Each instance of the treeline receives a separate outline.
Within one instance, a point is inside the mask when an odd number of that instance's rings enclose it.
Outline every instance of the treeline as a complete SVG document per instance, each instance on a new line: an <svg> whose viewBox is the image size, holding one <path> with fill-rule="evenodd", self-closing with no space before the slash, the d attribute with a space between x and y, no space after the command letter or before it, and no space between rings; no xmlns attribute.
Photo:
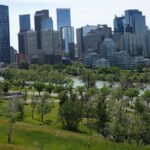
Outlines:
<svg viewBox="0 0 150 150"><path fill-rule="evenodd" d="M65 66L63 69L63 65L56 65L52 66L46 65L42 66L32 65L26 70L24 69L6 69L2 72L2 76L6 79L4 82L0 84L0 93L6 95L10 88L22 89L22 95L19 99L15 99L11 100L9 106L8 105L9 111L10 125L8 135L8 140L10 144L11 138L11 134L12 126L15 121L16 114L19 113L20 119L24 119L24 103L28 98L27 96L29 95L28 91L33 90L30 103L32 110L31 115L34 120L34 112L37 111L40 116L42 122L44 122L44 115L50 112L51 108L50 103L51 93L58 93L59 112L58 110L60 120L63 126L63 128L74 131L80 131L80 124L84 125L91 131L96 131L100 135L116 142L124 142L142 144L150 144L150 91L146 90L141 96L138 89L131 78L130 71L122 71L118 68L111 68L107 69L101 68L94 70L88 69L81 65L77 66L76 65L70 66ZM106 73L106 75L110 73L116 73L116 78L119 78L120 86L116 88L104 86L104 87L100 89L96 88L95 84L97 79L97 71L99 76L99 74ZM84 86L79 86L76 88L73 87L73 82L70 75L71 75L69 67L78 70L77 76L79 76L81 80L84 84ZM37 96L33 95L35 90L40 94ZM114 72L109 70L114 70ZM122 73L123 75L119 74Z"/></svg>

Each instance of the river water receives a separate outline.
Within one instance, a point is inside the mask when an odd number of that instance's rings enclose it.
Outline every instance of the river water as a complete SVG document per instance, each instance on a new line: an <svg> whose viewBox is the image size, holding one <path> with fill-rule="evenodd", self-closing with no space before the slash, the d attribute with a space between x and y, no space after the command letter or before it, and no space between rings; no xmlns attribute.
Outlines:
<svg viewBox="0 0 150 150"><path fill-rule="evenodd" d="M78 86L82 86L85 84L77 77L72 77L72 78L74 82L74 83L73 87L76 88ZM111 83L110 83L106 81L98 81L100 80L96 81L96 87L100 89L101 88L105 85L107 86L111 86ZM142 93L146 90L150 90L150 84L144 84L144 88L142 87L140 88L139 86L140 94L144 94ZM113 88L115 88L119 86L119 83L115 82L113 85Z"/></svg>

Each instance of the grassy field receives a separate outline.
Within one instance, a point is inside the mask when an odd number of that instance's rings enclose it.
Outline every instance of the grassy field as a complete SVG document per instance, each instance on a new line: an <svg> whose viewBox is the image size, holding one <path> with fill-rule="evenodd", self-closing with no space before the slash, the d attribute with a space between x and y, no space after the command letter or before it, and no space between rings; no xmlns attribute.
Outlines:
<svg viewBox="0 0 150 150"><path fill-rule="evenodd" d="M90 135L87 129L83 128L83 133L76 133L61 129L61 125L58 119L57 113L58 109L58 105L53 103L53 107L51 113L45 116L45 124L43 124L38 120L40 120L39 116L35 113L35 118L33 121L31 118L31 106L29 105L25 105L25 116L24 120L20 122L16 122L14 126L13 127L13 138L11 146L7 144L8 119L4 116L0 116L0 150L89 150L142 150L149 150L150 148L149 146L147 146L141 147L143 146L138 147L135 145L121 144L114 143L102 138L103 137L98 137L98 135L94 133ZM0 109L6 104L4 103L0 103Z"/></svg>

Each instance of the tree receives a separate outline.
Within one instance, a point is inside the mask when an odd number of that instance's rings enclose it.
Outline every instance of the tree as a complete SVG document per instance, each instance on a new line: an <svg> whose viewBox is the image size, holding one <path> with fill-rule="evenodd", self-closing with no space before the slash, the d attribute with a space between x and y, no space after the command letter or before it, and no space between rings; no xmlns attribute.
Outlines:
<svg viewBox="0 0 150 150"><path fill-rule="evenodd" d="M146 90L142 96L146 103L147 103L147 107L149 107L150 99L150 90Z"/></svg>
<svg viewBox="0 0 150 150"><path fill-rule="evenodd" d="M130 99L132 105L132 103L134 98L138 96L139 92L136 88L129 88L125 91L125 95Z"/></svg>
<svg viewBox="0 0 150 150"><path fill-rule="evenodd" d="M23 118L23 113L24 115L23 111L24 109L23 102L17 98L14 98L10 100L7 109L8 107L9 121L8 136L8 144L11 144L12 140L12 133L13 125L16 121L17 119ZM19 118L18 117L19 115Z"/></svg>
<svg viewBox="0 0 150 150"><path fill-rule="evenodd" d="M9 81L5 80L2 84L2 89L5 94L8 93L10 84L9 85Z"/></svg>
<svg viewBox="0 0 150 150"><path fill-rule="evenodd" d="M75 131L78 130L78 126L80 121L81 121L83 113L83 108L82 103L81 101L77 99L76 100L68 99L70 100L66 100L60 108L59 114L63 125L66 129Z"/></svg>
<svg viewBox="0 0 150 150"><path fill-rule="evenodd" d="M109 120L109 114L107 112L107 96L108 96L110 92L108 88L105 86L101 89L100 88L100 92L97 98L98 99L97 108L97 113L96 111L97 117L97 128L98 132L99 132L104 136L106 136L106 132L105 128L106 130L106 125Z"/></svg>
<svg viewBox="0 0 150 150"><path fill-rule="evenodd" d="M69 99L68 94L67 96L67 91L63 91L59 93L59 97L60 101L59 103L60 107L65 103L65 101Z"/></svg>
<svg viewBox="0 0 150 150"><path fill-rule="evenodd" d="M53 86L53 85L49 83L46 87L46 91L51 95L52 92L54 87Z"/></svg>
<svg viewBox="0 0 150 150"><path fill-rule="evenodd" d="M77 88L78 94L79 92L80 98L83 102L84 100L84 98L85 86L78 86Z"/></svg>
<svg viewBox="0 0 150 150"><path fill-rule="evenodd" d="M135 121L135 126L136 130L135 135L136 141L139 146L140 142L142 142L146 144L150 144L150 117L149 113L150 109L149 108L145 108L147 107L143 104L142 99L137 98L139 99L136 100L135 107L135 116L136 120Z"/></svg>
<svg viewBox="0 0 150 150"><path fill-rule="evenodd" d="M85 69L82 74L81 76L81 80L85 83L86 88L89 88L95 86L96 78L96 76L94 72L90 70Z"/></svg>
<svg viewBox="0 0 150 150"><path fill-rule="evenodd" d="M44 95L41 97L40 102L37 108L37 112L41 115L41 122L44 122L44 115L49 113L51 109L50 104L51 103L46 100L48 100L48 96L45 92Z"/></svg>
<svg viewBox="0 0 150 150"><path fill-rule="evenodd" d="M32 94L31 101L32 113L32 119L34 119L34 115L35 109L37 105L36 97L33 95Z"/></svg>
<svg viewBox="0 0 150 150"><path fill-rule="evenodd" d="M117 99L118 103L123 97L123 91L121 87L117 87L117 89L116 87L112 93L112 98L113 98Z"/></svg>
<svg viewBox="0 0 150 150"><path fill-rule="evenodd" d="M19 69L23 69L28 70L29 69L29 65L27 61L23 61L19 64L18 68L19 66Z"/></svg>
<svg viewBox="0 0 150 150"><path fill-rule="evenodd" d="M41 82L35 82L33 86L34 86L34 87L39 93L39 97L40 95L40 93L44 90L45 86L45 84Z"/></svg>

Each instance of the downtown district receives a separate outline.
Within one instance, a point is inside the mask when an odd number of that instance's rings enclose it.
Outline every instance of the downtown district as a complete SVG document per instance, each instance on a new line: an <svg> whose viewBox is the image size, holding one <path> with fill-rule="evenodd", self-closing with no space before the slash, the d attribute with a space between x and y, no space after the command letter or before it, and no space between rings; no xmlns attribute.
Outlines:
<svg viewBox="0 0 150 150"><path fill-rule="evenodd" d="M57 14L57 31L54 30L52 17L49 16L49 10L40 10L35 12L34 19L34 24L35 30L31 30L30 14L24 14L19 16L19 20L20 28L18 31L18 52L10 45L9 14L9 10L8 6L0 5L0 62L6 63L17 64L23 61L28 61L29 63L44 64L66 63L68 64L72 61L77 61L85 64L90 67L116 66L127 69L133 69L141 65L148 67L150 66L150 31L146 24L146 18L141 11L134 9L130 10L126 10L124 16L119 17L115 16L114 21L114 27L112 32L112 28L105 25L87 25L77 29L75 34L74 29L71 24L71 14L69 8L59 8L56 10ZM76 45L74 39L76 36Z"/></svg>

